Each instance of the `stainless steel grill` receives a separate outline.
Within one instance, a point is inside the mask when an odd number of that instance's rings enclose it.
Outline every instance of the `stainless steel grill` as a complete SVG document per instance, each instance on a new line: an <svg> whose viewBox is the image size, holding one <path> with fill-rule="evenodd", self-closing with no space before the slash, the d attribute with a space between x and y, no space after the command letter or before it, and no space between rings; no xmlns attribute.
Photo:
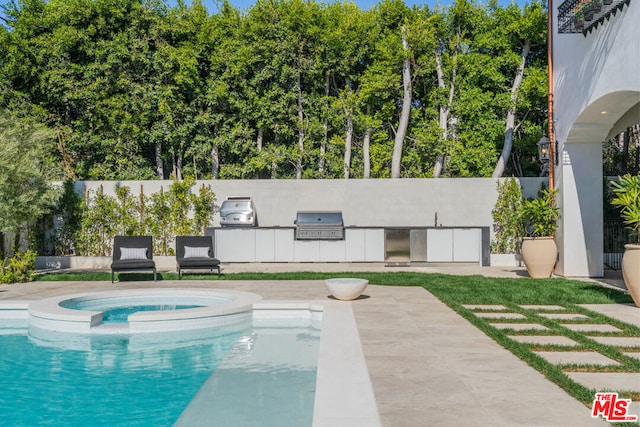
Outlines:
<svg viewBox="0 0 640 427"><path fill-rule="evenodd" d="M344 225L341 211L298 211L295 222L295 240L344 240Z"/></svg>
<svg viewBox="0 0 640 427"><path fill-rule="evenodd" d="M222 227L255 227L258 225L256 208L250 197L237 197L228 197L222 204L220 210L220 223Z"/></svg>

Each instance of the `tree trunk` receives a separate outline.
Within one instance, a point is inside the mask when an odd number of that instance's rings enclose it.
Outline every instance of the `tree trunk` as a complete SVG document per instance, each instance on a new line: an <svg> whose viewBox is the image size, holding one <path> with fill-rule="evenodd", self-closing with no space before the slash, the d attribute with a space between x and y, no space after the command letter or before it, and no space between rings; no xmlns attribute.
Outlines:
<svg viewBox="0 0 640 427"><path fill-rule="evenodd" d="M521 59L511 90L510 106L507 113L505 138L502 152L492 175L493 178L498 178L502 176L512 149L514 127L515 125L515 118L516 106L518 95L518 90L522 82L526 61L530 48L530 40L526 39L521 54Z"/></svg>
<svg viewBox="0 0 640 427"><path fill-rule="evenodd" d="M182 181L182 172L181 174L182 168L182 161L183 159L181 154L179 154L177 158L176 167L176 178L178 181Z"/></svg>
<svg viewBox="0 0 640 427"><path fill-rule="evenodd" d="M403 81L403 103L398 127L395 138L392 159L392 163L391 178L400 178L400 173L403 145L407 130L409 121L412 97L411 76L409 53L409 48L406 36L406 30L403 26L402 33L402 41L405 58L403 62L403 69L402 73Z"/></svg>
<svg viewBox="0 0 640 427"><path fill-rule="evenodd" d="M198 175L197 166L196 157L194 156L192 157L194 172L194 179L197 180L198 180Z"/></svg>
<svg viewBox="0 0 640 427"><path fill-rule="evenodd" d="M155 146L155 152L156 172L159 179L164 179L164 172L162 156L162 147L161 142L157 142Z"/></svg>
<svg viewBox="0 0 640 427"><path fill-rule="evenodd" d="M353 135L353 119L350 106L349 106L351 90L351 82L349 78L346 78L347 99L347 103L345 107L345 111L347 123L347 126L345 138L345 149L343 163L344 175L344 179L349 179L350 171L351 156Z"/></svg>
<svg viewBox="0 0 640 427"><path fill-rule="evenodd" d="M260 152L262 151L263 147L263 133L262 129L258 129L258 134L256 139L256 143L257 151Z"/></svg>
<svg viewBox="0 0 640 427"><path fill-rule="evenodd" d="M441 130L441 144L447 140L449 106L440 105L439 110L439 126ZM437 48L435 57L436 63L436 70L438 86L444 90L445 86L444 75L442 67L441 49ZM438 153L436 159L433 173L433 177L436 178L440 177L443 168L444 160L444 153Z"/></svg>
<svg viewBox="0 0 640 427"><path fill-rule="evenodd" d="M212 179L216 179L218 177L219 169L219 151L217 146L214 142L214 144L212 144L211 153L211 167Z"/></svg>
<svg viewBox="0 0 640 427"><path fill-rule="evenodd" d="M65 173L68 178L73 180L77 179L77 175L75 173L73 169L73 158L70 152L66 148L63 131L59 129L57 137L57 147L62 159L62 163Z"/></svg>
<svg viewBox="0 0 640 427"><path fill-rule="evenodd" d="M349 179L350 174L351 152L352 148L353 130L353 119L350 113L347 117L347 128L345 140L345 145L344 160L343 164L344 168L344 179Z"/></svg>
<svg viewBox="0 0 640 427"><path fill-rule="evenodd" d="M450 136L449 129L451 107L452 107L455 90L455 84L457 73L457 58L459 35L456 41L456 47L453 60L453 67L447 105L441 105L439 108L439 126L441 130L440 143L441 149L446 147L447 142ZM435 53L437 81L440 88L444 90L446 86L444 78L444 74L442 64L442 50L438 47ZM444 151L437 154L434 166L433 177L436 178L440 177L444 169L445 159Z"/></svg>
<svg viewBox="0 0 640 427"><path fill-rule="evenodd" d="M363 159L364 167L363 178L368 179L370 178L370 147L371 131L371 127L369 123L367 123L363 140ZM367 104L367 116L370 116L371 107Z"/></svg>
<svg viewBox="0 0 640 427"><path fill-rule="evenodd" d="M305 135L304 124L304 117L302 100L301 76L299 73L297 77L298 107L298 120L299 124L298 135L298 147L299 151L297 160L296 165L296 179L302 179L302 160L304 149L304 139Z"/></svg>
<svg viewBox="0 0 640 427"><path fill-rule="evenodd" d="M328 121L329 102L330 86L330 76L327 71L325 74L325 117L323 123L324 138L321 142L320 147L320 151L318 169L321 174L324 172L325 165L325 161L326 147L328 144L328 128L329 130Z"/></svg>

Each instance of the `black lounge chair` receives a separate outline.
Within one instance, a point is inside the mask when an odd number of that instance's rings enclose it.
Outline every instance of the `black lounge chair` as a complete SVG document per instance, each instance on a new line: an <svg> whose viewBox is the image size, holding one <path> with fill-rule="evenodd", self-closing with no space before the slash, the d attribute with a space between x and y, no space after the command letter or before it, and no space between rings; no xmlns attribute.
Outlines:
<svg viewBox="0 0 640 427"><path fill-rule="evenodd" d="M182 270L187 269L206 269L212 271L217 270L218 277L220 274L220 261L214 257L214 253L212 236L176 236L176 258L178 277L180 280L182 275Z"/></svg>
<svg viewBox="0 0 640 427"><path fill-rule="evenodd" d="M113 260L111 265L112 275L112 284L114 281L115 272L128 272L153 271L154 281L156 281L156 267L153 258L152 236L114 236Z"/></svg>

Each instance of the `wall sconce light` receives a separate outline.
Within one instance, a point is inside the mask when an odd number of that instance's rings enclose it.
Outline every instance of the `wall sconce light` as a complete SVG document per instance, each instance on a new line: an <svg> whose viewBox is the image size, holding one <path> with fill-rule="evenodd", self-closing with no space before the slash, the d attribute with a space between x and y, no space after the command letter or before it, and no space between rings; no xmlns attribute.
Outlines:
<svg viewBox="0 0 640 427"><path fill-rule="evenodd" d="M543 133L543 135L540 139L537 144L538 145L538 149L539 159L542 164L545 165L549 163L549 157L550 141Z"/></svg>

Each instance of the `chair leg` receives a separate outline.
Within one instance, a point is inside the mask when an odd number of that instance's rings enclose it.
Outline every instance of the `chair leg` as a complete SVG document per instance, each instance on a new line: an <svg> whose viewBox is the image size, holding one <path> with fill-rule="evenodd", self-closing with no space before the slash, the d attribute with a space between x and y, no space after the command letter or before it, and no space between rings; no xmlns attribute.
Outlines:
<svg viewBox="0 0 640 427"><path fill-rule="evenodd" d="M156 269L154 267L153 272L154 278L154 282L157 281L156 273Z"/></svg>
<svg viewBox="0 0 640 427"><path fill-rule="evenodd" d="M114 282L114 272L112 269L111 280L113 284Z"/></svg>
<svg viewBox="0 0 640 427"><path fill-rule="evenodd" d="M181 270L179 266L178 268L178 277L180 281L181 279Z"/></svg>

